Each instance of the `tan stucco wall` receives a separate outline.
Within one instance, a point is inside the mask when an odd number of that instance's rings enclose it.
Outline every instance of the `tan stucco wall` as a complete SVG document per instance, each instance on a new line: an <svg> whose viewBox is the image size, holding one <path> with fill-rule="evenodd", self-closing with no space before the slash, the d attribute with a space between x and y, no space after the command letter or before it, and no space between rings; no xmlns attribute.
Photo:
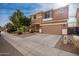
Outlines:
<svg viewBox="0 0 79 59"><path fill-rule="evenodd" d="M43 18L43 14L41 13L37 13L39 14L35 14L36 18L37 19L34 19L32 18L32 24L41 24ZM32 15L33 18L34 15Z"/></svg>
<svg viewBox="0 0 79 59"><path fill-rule="evenodd" d="M63 22L64 19L68 19L68 6L67 6L54 10L50 10L45 12L41 12L34 15L36 15L36 19L33 20L34 23L39 23L39 24L47 22L53 22L55 20L62 20ZM48 21L43 21L44 17L44 14L47 12L51 12L52 13L51 16L52 19ZM32 17L34 16L33 14Z"/></svg>
<svg viewBox="0 0 79 59"><path fill-rule="evenodd" d="M77 20L77 24L76 27L79 27L79 20Z"/></svg>
<svg viewBox="0 0 79 59"><path fill-rule="evenodd" d="M76 17L77 23L77 27L79 27L79 10L77 8Z"/></svg>
<svg viewBox="0 0 79 59"><path fill-rule="evenodd" d="M56 10L53 11L53 19L55 20L59 20L68 19L68 6L66 7L60 8Z"/></svg>

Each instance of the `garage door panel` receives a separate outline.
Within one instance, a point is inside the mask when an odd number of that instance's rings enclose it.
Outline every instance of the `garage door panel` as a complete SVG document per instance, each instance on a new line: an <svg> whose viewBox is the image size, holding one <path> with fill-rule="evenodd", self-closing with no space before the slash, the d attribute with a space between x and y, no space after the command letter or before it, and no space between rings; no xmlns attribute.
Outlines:
<svg viewBox="0 0 79 59"><path fill-rule="evenodd" d="M62 25L47 25L42 27L43 33L54 34L62 34Z"/></svg>

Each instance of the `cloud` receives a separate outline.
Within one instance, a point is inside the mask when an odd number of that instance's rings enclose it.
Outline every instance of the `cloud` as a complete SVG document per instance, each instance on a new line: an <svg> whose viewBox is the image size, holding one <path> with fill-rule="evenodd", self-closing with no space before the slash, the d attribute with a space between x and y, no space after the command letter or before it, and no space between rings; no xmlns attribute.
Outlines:
<svg viewBox="0 0 79 59"><path fill-rule="evenodd" d="M6 15L2 14L0 17L0 26L3 26L10 21L9 20L8 17L9 19L9 15L4 14Z"/></svg>

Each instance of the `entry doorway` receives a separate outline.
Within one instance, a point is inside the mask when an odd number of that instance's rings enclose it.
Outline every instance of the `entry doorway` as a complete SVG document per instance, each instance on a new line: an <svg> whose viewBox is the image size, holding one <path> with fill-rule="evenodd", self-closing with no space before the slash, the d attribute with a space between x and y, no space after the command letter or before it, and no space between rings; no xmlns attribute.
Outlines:
<svg viewBox="0 0 79 59"><path fill-rule="evenodd" d="M39 24L34 24L34 32L39 32L40 26Z"/></svg>

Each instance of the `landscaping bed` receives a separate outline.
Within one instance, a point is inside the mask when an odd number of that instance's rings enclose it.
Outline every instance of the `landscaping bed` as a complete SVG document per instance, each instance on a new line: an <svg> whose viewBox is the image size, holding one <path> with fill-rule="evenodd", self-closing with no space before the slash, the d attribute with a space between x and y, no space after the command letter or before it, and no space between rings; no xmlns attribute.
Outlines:
<svg viewBox="0 0 79 59"><path fill-rule="evenodd" d="M55 48L56 48L69 52L79 55L79 48L77 48L73 45L75 44L67 43L69 44L64 44L63 41L63 39L61 39L56 43ZM72 37L71 39L73 39Z"/></svg>

